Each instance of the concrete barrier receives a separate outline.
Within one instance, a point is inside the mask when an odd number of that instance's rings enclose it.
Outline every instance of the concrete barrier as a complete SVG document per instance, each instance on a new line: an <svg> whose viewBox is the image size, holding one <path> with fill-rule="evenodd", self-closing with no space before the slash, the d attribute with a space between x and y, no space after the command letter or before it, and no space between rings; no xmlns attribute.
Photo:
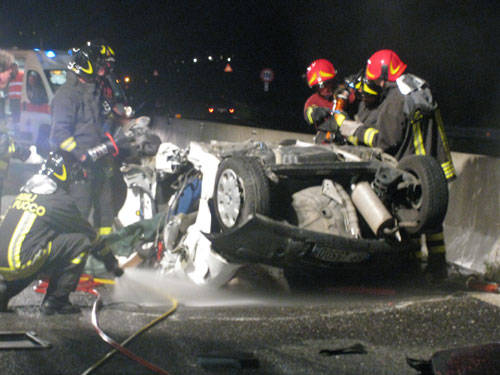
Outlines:
<svg viewBox="0 0 500 375"><path fill-rule="evenodd" d="M450 186L450 201L445 223L445 239L447 244L449 260L462 266L482 273L495 274L499 278L500 261L500 158L460 153L451 153L458 177Z"/></svg>
<svg viewBox="0 0 500 375"><path fill-rule="evenodd" d="M448 212L444 224L444 229L448 260L470 270L491 276L498 279L500 274L500 158L453 152L452 156L459 177L450 184L450 199ZM298 139L312 142L312 135L308 134L288 132L218 123L204 122L189 120L156 118L153 126L163 140L171 142L183 147L187 146L190 141L208 141L213 139L217 140L238 142L250 139L269 141L279 141L285 139Z"/></svg>

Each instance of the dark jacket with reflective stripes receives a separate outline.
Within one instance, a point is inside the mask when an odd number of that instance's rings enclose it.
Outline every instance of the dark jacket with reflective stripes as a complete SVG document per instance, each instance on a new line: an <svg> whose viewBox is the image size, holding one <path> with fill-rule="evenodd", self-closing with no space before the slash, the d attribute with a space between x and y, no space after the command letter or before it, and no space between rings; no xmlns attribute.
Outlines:
<svg viewBox="0 0 500 375"><path fill-rule="evenodd" d="M392 155L398 160L405 156L414 154L434 156L442 167L448 181L456 176L438 105L433 100L429 89L425 86L422 91L412 93L404 95L395 83L388 83L380 104L374 108L369 108L362 102L355 118L364 124L356 130L354 140L371 147L379 147L385 152Z"/></svg>
<svg viewBox="0 0 500 375"><path fill-rule="evenodd" d="M65 84L59 88L54 97L52 103L52 124L50 138L50 143L53 149L61 149L73 153L78 160L89 149L101 143L102 143L101 116L101 96L99 87L94 83L82 83L74 73L68 71L68 78Z"/></svg>
<svg viewBox="0 0 500 375"><path fill-rule="evenodd" d="M50 253L49 243L60 234L67 233L84 234L93 242L96 237L96 233L87 220L82 217L72 198L62 189L58 188L53 194L43 195L28 193L19 194L9 208L0 226L0 268L15 269L32 268L37 261L43 263Z"/></svg>

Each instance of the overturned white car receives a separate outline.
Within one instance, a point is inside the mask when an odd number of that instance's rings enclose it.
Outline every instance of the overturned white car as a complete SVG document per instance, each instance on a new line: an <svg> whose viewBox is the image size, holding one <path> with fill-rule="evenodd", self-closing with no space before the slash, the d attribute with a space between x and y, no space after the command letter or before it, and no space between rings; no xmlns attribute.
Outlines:
<svg viewBox="0 0 500 375"><path fill-rule="evenodd" d="M392 259L403 258L416 249L420 235L441 225L446 213L448 198L447 182L437 160L427 156L410 156L398 162L379 150L356 146L336 145L315 145L288 140L277 144L255 141L240 143L217 142L203 143L192 142L186 150L169 143L161 144L155 158L154 168L140 174L141 167L126 175L130 192L134 189L133 201L141 207L153 207L150 216L156 211L166 214L160 235L155 239L148 238L140 254L164 272L185 275L198 284L222 285L231 279L242 264L257 263L283 268L288 276L347 265L365 263L387 254ZM125 205L121 212L131 212ZM139 175L143 185L137 184ZM135 183L129 183L132 176Z"/></svg>

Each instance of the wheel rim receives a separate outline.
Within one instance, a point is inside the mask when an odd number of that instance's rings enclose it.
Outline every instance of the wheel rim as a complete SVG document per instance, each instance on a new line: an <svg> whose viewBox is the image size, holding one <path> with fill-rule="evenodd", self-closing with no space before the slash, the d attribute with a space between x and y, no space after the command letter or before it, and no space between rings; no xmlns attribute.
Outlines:
<svg viewBox="0 0 500 375"><path fill-rule="evenodd" d="M217 206L221 221L225 226L229 228L235 225L240 213L241 206L243 199L243 191L238 177L234 171L230 169L226 169L221 173L217 187Z"/></svg>
<svg viewBox="0 0 500 375"><path fill-rule="evenodd" d="M419 182L410 186L409 193L409 198L411 206L413 209L420 210L422 206L423 200L423 194L421 185Z"/></svg>

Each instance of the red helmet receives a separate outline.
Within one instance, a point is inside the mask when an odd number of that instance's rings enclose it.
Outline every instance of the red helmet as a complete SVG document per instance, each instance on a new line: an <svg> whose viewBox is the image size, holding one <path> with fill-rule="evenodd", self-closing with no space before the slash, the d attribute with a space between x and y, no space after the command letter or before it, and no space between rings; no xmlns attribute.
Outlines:
<svg viewBox="0 0 500 375"><path fill-rule="evenodd" d="M307 70L307 80L308 86L312 88L317 85L320 87L323 87L324 82L333 79L337 73L332 63L325 59L318 59L311 63Z"/></svg>
<svg viewBox="0 0 500 375"><path fill-rule="evenodd" d="M376 52L368 59L366 69L365 77L369 80L375 80L380 78L384 80L393 82L402 75L408 65L403 63L395 52L391 50L385 49Z"/></svg>

